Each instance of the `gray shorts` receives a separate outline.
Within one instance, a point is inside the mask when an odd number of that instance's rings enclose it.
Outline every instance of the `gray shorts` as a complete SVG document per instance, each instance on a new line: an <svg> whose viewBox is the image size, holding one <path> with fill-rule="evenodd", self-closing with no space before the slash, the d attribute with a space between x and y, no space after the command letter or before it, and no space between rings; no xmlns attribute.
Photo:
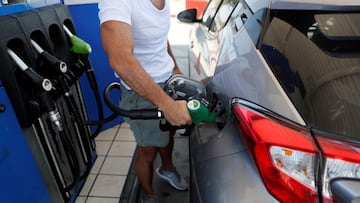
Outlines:
<svg viewBox="0 0 360 203"><path fill-rule="evenodd" d="M165 131L161 131L159 127L159 120L134 120L124 117L124 120L129 124L131 129L133 133L137 144L141 146L147 146L164 147L168 144L169 140L169 132ZM121 85L121 89L122 95L121 93L120 107L127 110L134 109L152 108L156 108L156 106L141 97L133 91L128 90ZM158 84L163 88L164 84Z"/></svg>

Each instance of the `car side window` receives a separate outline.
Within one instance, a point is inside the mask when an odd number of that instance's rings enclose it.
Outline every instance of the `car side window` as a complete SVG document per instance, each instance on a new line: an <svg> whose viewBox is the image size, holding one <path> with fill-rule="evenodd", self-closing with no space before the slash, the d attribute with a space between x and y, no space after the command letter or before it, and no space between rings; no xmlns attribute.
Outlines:
<svg viewBox="0 0 360 203"><path fill-rule="evenodd" d="M219 7L219 6L222 2L222 0L211 0L208 4L208 5L205 10L202 18L202 22L205 26L209 28Z"/></svg>
<svg viewBox="0 0 360 203"><path fill-rule="evenodd" d="M258 46L260 39L261 34L263 30L268 13L269 10L267 9L263 9L259 10L252 15L248 10L246 11L247 15L247 17L244 25L255 46Z"/></svg>
<svg viewBox="0 0 360 203"><path fill-rule="evenodd" d="M239 0L223 0L223 1L217 13L216 14L215 19L211 26L210 27L210 31L215 32L220 30L224 27L228 20L231 15L235 9L235 8L239 2Z"/></svg>
<svg viewBox="0 0 360 203"><path fill-rule="evenodd" d="M360 86L360 53L359 46L360 42L359 25L360 14L354 13L321 13L285 11L277 11L272 13L273 16L264 34L260 49L274 74L288 94L296 108L302 112L302 115L311 126L331 133L348 136L358 139L358 133L360 128L355 125L349 125L355 117L355 112L359 112L359 94L356 87Z"/></svg>

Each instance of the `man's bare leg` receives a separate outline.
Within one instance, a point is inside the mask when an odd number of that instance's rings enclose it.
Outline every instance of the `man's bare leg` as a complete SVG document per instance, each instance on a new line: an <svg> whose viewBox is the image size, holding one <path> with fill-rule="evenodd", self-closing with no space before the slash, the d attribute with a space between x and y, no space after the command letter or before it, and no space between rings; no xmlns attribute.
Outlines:
<svg viewBox="0 0 360 203"><path fill-rule="evenodd" d="M161 157L162 163L162 167L156 169L157 174L163 179L167 181L170 185L179 190L185 190L188 188L188 184L185 180L185 179L180 176L173 164L172 159L172 155L174 144L174 140L175 130L170 132L169 142L167 146L163 148L159 148L159 153Z"/></svg>
<svg viewBox="0 0 360 203"><path fill-rule="evenodd" d="M136 160L136 167L135 165L136 172L144 192L145 196L150 196L154 195L154 191L152 186L153 170L153 162L156 156L158 149L157 147L152 147L148 146L144 147L138 146L138 156Z"/></svg>
<svg viewBox="0 0 360 203"><path fill-rule="evenodd" d="M161 158L162 164L162 168L166 170L172 169L174 166L172 160L172 155L174 144L174 137L176 130L170 130L169 135L169 141L168 145L162 148L159 148L159 153Z"/></svg>

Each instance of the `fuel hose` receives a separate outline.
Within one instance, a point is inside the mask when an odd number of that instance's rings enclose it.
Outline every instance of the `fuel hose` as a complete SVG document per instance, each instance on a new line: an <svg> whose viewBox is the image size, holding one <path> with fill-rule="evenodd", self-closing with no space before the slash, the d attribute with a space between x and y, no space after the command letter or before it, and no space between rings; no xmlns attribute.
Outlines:
<svg viewBox="0 0 360 203"><path fill-rule="evenodd" d="M119 115L123 116L128 117L131 119L142 119L140 120L157 119L164 118L164 116L162 112L158 109L157 108L147 109L127 110L121 108L117 105L112 102L111 97L110 95L113 90L116 89L121 92L120 85L121 84L117 82L113 82L106 87L104 91L104 99L107 106L114 112Z"/></svg>
<svg viewBox="0 0 360 203"><path fill-rule="evenodd" d="M79 68L84 70L88 79L91 88L94 94L96 102L98 109L98 121L84 121L83 124L86 125L97 125L97 126L91 137L94 138L101 132L104 123L109 122L117 117L115 114L113 114L106 118L104 118L104 112L100 95L97 81L92 67L88 58L88 56L92 50L90 45L86 42L77 36L73 34L67 26L63 24L63 28L69 39L72 45L71 50L74 53L78 55L78 64Z"/></svg>

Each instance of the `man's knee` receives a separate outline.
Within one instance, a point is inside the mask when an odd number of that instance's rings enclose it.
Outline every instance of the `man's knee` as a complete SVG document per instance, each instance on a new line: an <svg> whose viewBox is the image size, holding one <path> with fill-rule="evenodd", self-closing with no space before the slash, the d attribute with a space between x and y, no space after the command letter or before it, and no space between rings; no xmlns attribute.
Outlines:
<svg viewBox="0 0 360 203"><path fill-rule="evenodd" d="M157 147L149 146L138 146L138 159L143 161L152 162L155 158L158 151L158 149Z"/></svg>

